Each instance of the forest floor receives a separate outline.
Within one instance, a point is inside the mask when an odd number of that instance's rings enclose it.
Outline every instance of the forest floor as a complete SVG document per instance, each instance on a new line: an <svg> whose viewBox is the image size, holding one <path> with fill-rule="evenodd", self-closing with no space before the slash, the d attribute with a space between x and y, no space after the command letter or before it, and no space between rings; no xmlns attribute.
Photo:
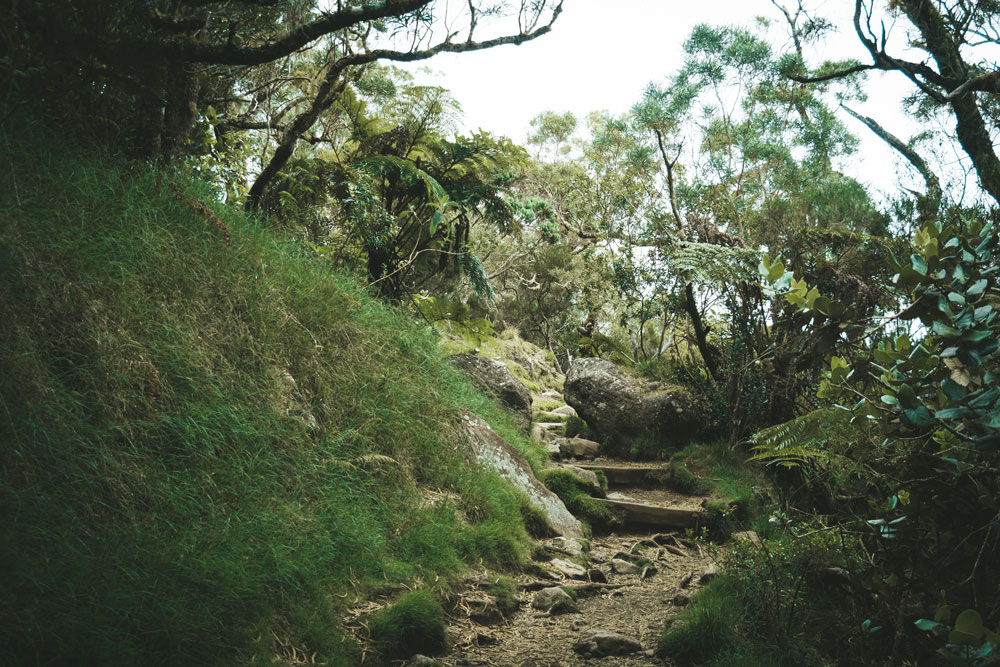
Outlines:
<svg viewBox="0 0 1000 667"><path fill-rule="evenodd" d="M471 580L469 589L458 597L449 617L453 650L440 661L447 666L548 667L592 664L596 657L607 667L665 665L664 660L654 655L665 620L681 612L696 588L716 571L712 548L692 536L691 531L672 531L659 527L627 526L619 531L592 537L589 551L575 557L577 563L586 563L587 574L582 577L556 576L550 564L542 560L535 574L518 576L520 607L507 618L488 622L469 613L487 579ZM625 497L640 502L687 508L698 507L706 497L688 496L642 487L611 487L608 498ZM615 632L639 643L639 648L622 655L604 657L583 652L587 639L596 631ZM573 588L577 596L575 610L564 613L551 613L531 606L540 589L555 586ZM565 560L570 554L564 550L567 541L553 540L544 543L549 556ZM638 564L638 571L619 573L612 562L615 558Z"/></svg>

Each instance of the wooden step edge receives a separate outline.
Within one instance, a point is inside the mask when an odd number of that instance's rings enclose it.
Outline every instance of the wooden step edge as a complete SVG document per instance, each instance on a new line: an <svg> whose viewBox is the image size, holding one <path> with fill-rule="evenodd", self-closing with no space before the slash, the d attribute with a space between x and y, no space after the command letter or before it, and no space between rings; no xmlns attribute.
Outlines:
<svg viewBox="0 0 1000 667"><path fill-rule="evenodd" d="M659 477L667 475L667 468L659 467L637 467L619 466L590 463L586 464L581 463L577 466L588 470L603 472L611 485L639 485L651 481L656 481Z"/></svg>
<svg viewBox="0 0 1000 667"><path fill-rule="evenodd" d="M605 504L613 510L617 510L622 514L626 523L635 523L675 528L697 528L706 523L708 517L707 513L701 510L671 507L609 499L592 498L592 500Z"/></svg>

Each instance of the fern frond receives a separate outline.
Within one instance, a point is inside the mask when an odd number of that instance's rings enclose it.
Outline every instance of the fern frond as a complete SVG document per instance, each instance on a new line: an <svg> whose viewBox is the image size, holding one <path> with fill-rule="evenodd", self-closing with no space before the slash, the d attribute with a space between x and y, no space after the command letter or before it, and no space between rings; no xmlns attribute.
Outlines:
<svg viewBox="0 0 1000 667"><path fill-rule="evenodd" d="M759 280L758 271L761 255L758 250L714 244L684 241L677 241L663 249L663 258L672 271L689 281L706 284L717 285L731 284L735 282L755 282Z"/></svg>
<svg viewBox="0 0 1000 667"><path fill-rule="evenodd" d="M790 467L810 465L821 466L839 458L838 447L829 446L852 438L854 428L846 411L831 407L818 409L787 422L761 430L750 438L753 454L749 459Z"/></svg>

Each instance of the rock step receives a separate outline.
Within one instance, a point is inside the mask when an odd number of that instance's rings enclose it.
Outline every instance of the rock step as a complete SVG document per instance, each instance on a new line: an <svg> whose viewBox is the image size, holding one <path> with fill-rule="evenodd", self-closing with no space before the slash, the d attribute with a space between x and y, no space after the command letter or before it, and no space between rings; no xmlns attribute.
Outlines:
<svg viewBox="0 0 1000 667"><path fill-rule="evenodd" d="M671 507L611 499L594 498L591 500L604 504L615 513L621 515L626 524L641 524L647 526L653 526L671 528L697 528L707 520L707 515L703 510Z"/></svg>
<svg viewBox="0 0 1000 667"><path fill-rule="evenodd" d="M651 481L657 481L663 476L667 474L665 468L661 466L622 466L611 464L594 463L586 464L578 463L578 467L596 472L601 470L605 475L609 484L615 486L638 486Z"/></svg>

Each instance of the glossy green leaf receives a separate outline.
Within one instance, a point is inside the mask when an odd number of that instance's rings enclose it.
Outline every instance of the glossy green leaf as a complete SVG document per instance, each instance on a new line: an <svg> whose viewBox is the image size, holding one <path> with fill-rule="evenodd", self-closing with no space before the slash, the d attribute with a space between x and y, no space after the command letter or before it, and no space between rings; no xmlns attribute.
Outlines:
<svg viewBox="0 0 1000 667"><path fill-rule="evenodd" d="M975 296L983 293L986 289L988 285L988 282L986 278L975 281L966 291L967 294L971 296Z"/></svg>
<svg viewBox="0 0 1000 667"><path fill-rule="evenodd" d="M932 323L932 328L935 334L944 337L950 337L952 338L961 336L961 331L942 322L936 321Z"/></svg>

